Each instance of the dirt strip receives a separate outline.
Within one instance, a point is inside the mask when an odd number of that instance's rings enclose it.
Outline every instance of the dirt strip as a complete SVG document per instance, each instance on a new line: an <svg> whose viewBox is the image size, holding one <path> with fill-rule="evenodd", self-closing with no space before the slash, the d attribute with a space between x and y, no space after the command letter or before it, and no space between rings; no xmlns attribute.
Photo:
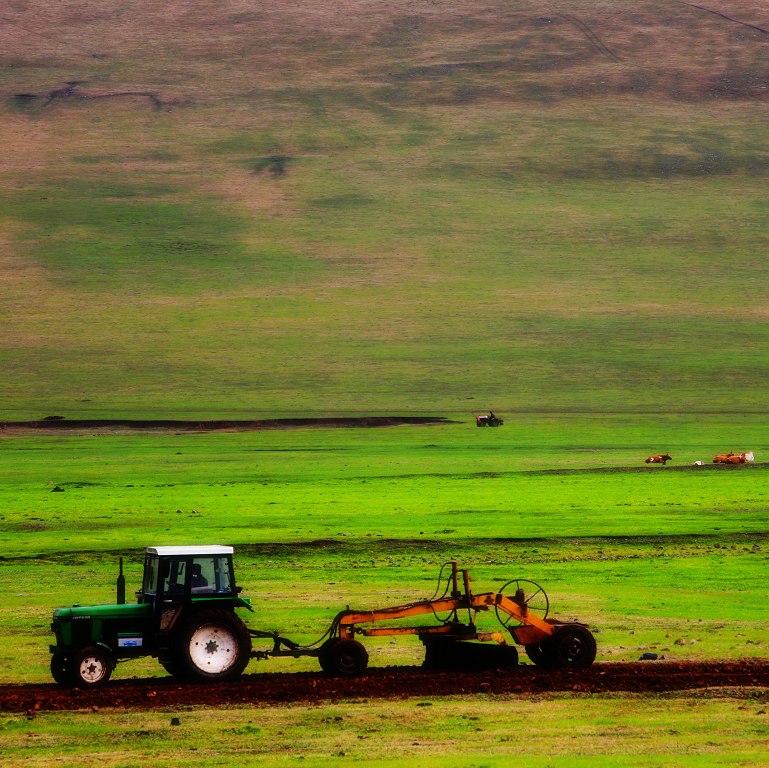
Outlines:
<svg viewBox="0 0 769 768"><path fill-rule="evenodd" d="M769 660L762 661L710 662L701 663L660 661L625 663L599 663L586 670L549 670L523 664L511 671L429 673L417 667L394 667L368 670L365 675L353 678L335 677L320 673L266 673L245 675L233 682L214 684L182 684L170 677L122 681L116 678L101 690L65 690L54 684L0 685L0 711L34 713L40 711L91 709L96 708L156 709L178 706L207 706L256 705L281 702L314 703L327 701L420 698L481 694L523 696L559 692L582 694L617 693L656 693L709 688L757 688L769 701Z"/></svg>
<svg viewBox="0 0 769 768"><path fill-rule="evenodd" d="M294 418L265 419L257 420L144 420L122 419L70 419L53 416L41 420L0 422L0 432L13 433L57 433L71 431L119 431L205 432L273 430L314 427L319 428L365 428L416 425L446 424L452 422L444 417L426 416L390 416Z"/></svg>

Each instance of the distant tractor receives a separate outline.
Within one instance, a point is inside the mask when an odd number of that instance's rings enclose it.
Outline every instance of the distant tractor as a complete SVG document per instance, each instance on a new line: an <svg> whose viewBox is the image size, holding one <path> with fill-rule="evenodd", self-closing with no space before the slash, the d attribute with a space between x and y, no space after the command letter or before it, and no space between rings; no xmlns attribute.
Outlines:
<svg viewBox="0 0 769 768"><path fill-rule="evenodd" d="M251 658L315 656L324 672L347 676L361 674L368 666L368 653L357 637L417 635L425 646L425 667L431 669L505 669L518 665L517 649L506 640L523 645L529 658L538 666L580 668L592 665L596 655L595 639L584 624L548 619L549 601L543 589L533 582L518 579L507 582L499 592L472 594L467 570L460 571L453 561L448 578L439 577L439 590L433 598L394 607L371 610L345 610L338 613L324 635L313 644L304 646L273 633L249 629L234 612L239 608L253 610L250 599L239 596L241 589L235 582L232 546L194 546L190 547L148 547L145 551L143 582L135 603L126 604L121 562L116 605L75 606L55 610L51 627L57 642L50 646L52 677L66 687L93 688L106 684L118 662L153 655L170 674L184 681L222 681L240 676ZM493 609L504 631L479 632L474 621L476 613ZM430 625L382 626L378 623L422 615L435 620ZM252 638L270 639L271 649L252 651ZM459 611L467 611L467 620L460 620Z"/></svg>
<svg viewBox="0 0 769 768"><path fill-rule="evenodd" d="M476 427L498 427L504 424L503 420L490 411L488 415L476 415Z"/></svg>

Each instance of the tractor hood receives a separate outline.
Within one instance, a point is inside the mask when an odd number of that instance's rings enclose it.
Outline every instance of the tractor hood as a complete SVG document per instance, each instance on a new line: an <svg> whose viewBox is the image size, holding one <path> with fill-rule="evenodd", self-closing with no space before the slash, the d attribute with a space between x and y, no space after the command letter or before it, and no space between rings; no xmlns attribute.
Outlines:
<svg viewBox="0 0 769 768"><path fill-rule="evenodd" d="M121 604L86 606L75 605L67 608L59 608L54 611L52 618L65 621L70 620L102 619L109 618L142 618L150 616L152 612L152 604L135 604Z"/></svg>

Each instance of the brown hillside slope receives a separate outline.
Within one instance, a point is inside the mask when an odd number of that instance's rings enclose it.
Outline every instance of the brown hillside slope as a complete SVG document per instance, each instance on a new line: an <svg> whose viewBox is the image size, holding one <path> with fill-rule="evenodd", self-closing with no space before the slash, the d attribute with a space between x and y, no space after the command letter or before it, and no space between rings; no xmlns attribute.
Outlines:
<svg viewBox="0 0 769 768"><path fill-rule="evenodd" d="M191 402L213 419L287 412L451 412L466 408L471 397L499 408L661 409L761 409L767 369L765 263L754 255L766 250L764 177L769 173L769 142L763 129L769 89L769 9L758 3L575 0L556 2L323 1L156 0L49 3L38 0L12 0L0 10L0 144L0 227L0 406L6 419L30 419L65 411L69 417L187 418Z"/></svg>
<svg viewBox="0 0 769 768"><path fill-rule="evenodd" d="M294 85L360 89L374 97L394 104L419 100L549 99L611 93L655 94L674 99L762 97L769 82L764 64L769 36L769 12L750 2L641 2L628 5L590 0L546 4L531 2L477 4L460 0L451 3L354 1L332 3L310 0L294 7L274 0L261 3L145 0L128 5L112 0L97 4L53 4L33 0L10 4L0 13L0 46L7 66L2 83L7 94L36 96L49 105L59 100L108 98L130 102L135 109L157 109L191 97L213 102L262 89L273 91ZM448 88L447 82L461 72L463 87ZM489 73L495 74L491 88L481 85Z"/></svg>

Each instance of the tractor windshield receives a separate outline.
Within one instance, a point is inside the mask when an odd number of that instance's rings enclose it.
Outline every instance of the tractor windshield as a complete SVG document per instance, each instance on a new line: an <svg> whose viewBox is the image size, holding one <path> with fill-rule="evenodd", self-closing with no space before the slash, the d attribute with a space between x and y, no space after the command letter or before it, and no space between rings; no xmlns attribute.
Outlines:
<svg viewBox="0 0 769 768"><path fill-rule="evenodd" d="M231 557L224 555L181 555L161 558L153 554L146 557L142 591L143 595L154 599L160 592L165 596L178 596L189 595L196 596L232 594L235 590L232 570Z"/></svg>

